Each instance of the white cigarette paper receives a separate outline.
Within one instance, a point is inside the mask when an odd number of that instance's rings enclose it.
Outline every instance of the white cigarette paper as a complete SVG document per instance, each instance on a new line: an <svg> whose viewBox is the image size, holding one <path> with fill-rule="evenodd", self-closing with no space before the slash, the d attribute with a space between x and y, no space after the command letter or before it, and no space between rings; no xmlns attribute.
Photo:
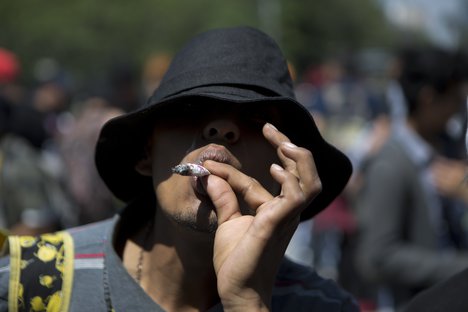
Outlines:
<svg viewBox="0 0 468 312"><path fill-rule="evenodd" d="M210 174L209 170L202 166L197 164L190 163L186 163L184 164L180 164L172 168L172 172L180 175L187 176L195 176L199 177L208 175Z"/></svg>

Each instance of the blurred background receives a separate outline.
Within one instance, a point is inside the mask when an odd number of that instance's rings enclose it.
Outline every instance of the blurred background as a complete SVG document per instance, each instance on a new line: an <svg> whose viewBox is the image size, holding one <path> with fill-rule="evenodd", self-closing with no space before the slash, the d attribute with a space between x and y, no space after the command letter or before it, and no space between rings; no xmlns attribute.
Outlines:
<svg viewBox="0 0 468 312"><path fill-rule="evenodd" d="M324 136L348 155L354 164L355 174L344 194L314 220L300 226L287 252L288 256L306 265L314 267L322 276L333 279L355 295L364 311L394 311L395 305L388 293L363 279L356 271L354 240L359 228L354 200L363 184L364 163L384 144L394 121L406 117L399 90L395 86L401 69L397 53L403 47L435 47L454 52L468 53L468 0L298 0L176 1L172 0L106 1L83 0L73 1L0 1L0 229L19 234L34 234L94 222L111 216L123 206L105 187L95 169L93 151L101 127L108 119L142 106L158 84L173 55L187 39L200 32L217 27L247 25L257 27L276 39L288 59L291 73L295 82L297 99L310 110ZM460 109L447 124L446 130L455 144L455 150L464 157L465 109Z"/></svg>
<svg viewBox="0 0 468 312"><path fill-rule="evenodd" d="M22 69L21 80L29 84L47 74L46 67L58 66L74 88L80 90L106 79L110 67L123 63L138 72L147 57L157 52L172 53L189 37L201 31L214 27L238 25L249 25L258 27L271 35L278 41L297 71L299 78L310 65L315 64L330 56L364 53L364 57L373 58L367 66L383 66L379 53L385 53L403 42L431 42L455 48L468 46L468 22L465 17L468 12L468 2L461 0L360 0L356 2L341 0L292 1L276 0L237 1L221 2L206 0L195 1L143 0L132 2L119 0L98 2L87 0L71 3L60 1L33 2L20 0L0 2L0 45L13 51L20 60Z"/></svg>

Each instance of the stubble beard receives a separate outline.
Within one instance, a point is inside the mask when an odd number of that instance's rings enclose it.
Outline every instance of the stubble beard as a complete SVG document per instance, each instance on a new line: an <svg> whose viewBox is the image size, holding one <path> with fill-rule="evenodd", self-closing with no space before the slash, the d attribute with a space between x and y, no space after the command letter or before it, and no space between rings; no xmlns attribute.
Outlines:
<svg viewBox="0 0 468 312"><path fill-rule="evenodd" d="M200 206L195 211L192 209L187 209L186 211L172 214L169 217L172 221L179 225L183 227L200 233L213 234L215 233L218 227L218 223L216 213L214 212L214 208L208 207L205 205L200 204Z"/></svg>

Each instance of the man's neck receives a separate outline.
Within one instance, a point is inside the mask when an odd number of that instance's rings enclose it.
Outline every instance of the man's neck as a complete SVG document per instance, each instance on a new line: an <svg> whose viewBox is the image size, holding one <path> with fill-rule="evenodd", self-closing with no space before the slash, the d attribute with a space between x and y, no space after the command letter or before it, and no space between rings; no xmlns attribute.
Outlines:
<svg viewBox="0 0 468 312"><path fill-rule="evenodd" d="M142 229L126 241L122 256L124 266L133 277L137 276L138 269L141 265L141 274L140 285L151 298L166 310L171 311L207 310L218 302L216 277L214 272L212 255L213 241L212 235L204 233L197 233L192 230L175 226L160 215L155 222L150 235L146 235L146 229ZM143 254L141 264L139 260L143 249Z"/></svg>
<svg viewBox="0 0 468 312"><path fill-rule="evenodd" d="M440 136L430 128L424 127L414 119L410 118L407 121L407 126L420 136L427 144L431 145L435 150L439 150L440 148L441 141L440 140Z"/></svg>

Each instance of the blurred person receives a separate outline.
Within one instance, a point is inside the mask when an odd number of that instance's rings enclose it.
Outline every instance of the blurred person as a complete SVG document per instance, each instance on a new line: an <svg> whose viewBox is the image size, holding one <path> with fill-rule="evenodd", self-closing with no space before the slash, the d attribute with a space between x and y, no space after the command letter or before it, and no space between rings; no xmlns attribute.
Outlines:
<svg viewBox="0 0 468 312"><path fill-rule="evenodd" d="M3 192L0 198L2 209L8 212L2 216L2 225L11 229L16 233L39 233L58 229L64 226L74 224L69 222L67 214L71 207L59 181L46 163L43 151L43 143L47 137L46 129L40 112L27 102L26 92L24 87L19 83L21 68L18 57L12 52L6 49L0 48L0 95L3 104L2 119L2 143L3 165L2 172L3 184L0 188Z"/></svg>
<svg viewBox="0 0 468 312"><path fill-rule="evenodd" d="M314 219L312 238L312 242L314 254L314 268L322 275L337 281L348 289L355 288L357 279L354 275L354 270L346 263L351 251L350 243L355 233L356 225L353 206L354 194L359 187L360 169L367 158L378 150L387 136L388 126L384 106L377 94L366 84L352 55L344 57L329 58L308 73L308 78L314 87L310 92L311 98L304 103L314 117L319 120L320 130L327 139L345 152L353 164L353 175L344 192L324 211Z"/></svg>
<svg viewBox="0 0 468 312"><path fill-rule="evenodd" d="M41 152L45 150L52 152L55 148L55 138L60 135L61 129L61 122L68 111L71 95L65 86L60 81L54 80L41 82L31 90L31 94L28 100L19 105L13 117L12 128L16 133L26 139L37 149Z"/></svg>
<svg viewBox="0 0 468 312"><path fill-rule="evenodd" d="M421 292L411 299L411 300L403 310L405 312L444 312L448 311L453 312L463 312L468 311L468 298L466 295L466 290L468 287L468 269L465 269Z"/></svg>
<svg viewBox="0 0 468 312"><path fill-rule="evenodd" d="M103 97L97 96L91 96L82 103L78 113L76 115L76 120L70 125L68 129L60 138L59 143L60 154L64 164L64 171L67 173L64 180L67 188L75 205L75 211L78 224L85 224L102 220L112 217L117 211L120 206L120 204L101 179L94 164L94 149L102 126L110 119L124 113L124 110L111 104L108 100Z"/></svg>
<svg viewBox="0 0 468 312"><path fill-rule="evenodd" d="M25 91L18 81L21 71L20 63L16 55L5 49L0 49L0 97L3 103L2 118L1 124L2 130L1 148L2 162L0 187L1 191L0 202L1 209L5 212L1 218L2 226L6 227L14 233L30 234L47 232L76 224L70 218L71 205L62 187L61 182L47 163L43 148L43 143L48 137L41 112L26 101ZM49 100L44 100L40 103L52 102Z"/></svg>
<svg viewBox="0 0 468 312"><path fill-rule="evenodd" d="M441 175L460 170L462 164L456 159L458 147L445 133L446 123L451 117L462 109L463 97L463 85L466 81L466 76L460 69L460 59L458 54L435 48L405 49L401 55L401 71L398 82L403 92L407 109L405 122L393 128L389 138L375 156L369 160L364 172L364 184L357 199L357 213L359 224L359 235L356 256L356 265L363 278L377 287L376 297L380 307L399 310L418 292L468 267L466 226L462 222L468 206L445 182L447 178Z"/></svg>
<svg viewBox="0 0 468 312"><path fill-rule="evenodd" d="M4 84L9 83L14 81L18 78L20 71L20 65L18 60L16 56L13 52L9 50L4 48L0 48L0 84Z"/></svg>
<svg viewBox="0 0 468 312"><path fill-rule="evenodd" d="M371 77L368 71L364 72L354 56L350 55L345 58L331 58L318 65L310 67L304 74L295 91L298 99L310 112L324 137L344 151L353 164L353 174L344 191L326 209L313 219L300 224L286 252L287 256L304 265L312 266L320 275L334 280L356 297L361 308L364 312L373 306L373 301L368 299L367 284L362 281L357 274L352 261L355 247L356 223L354 213L354 198L362 183L361 169L365 166L366 160L378 151L388 136L390 125L387 111L378 89L369 83Z"/></svg>
<svg viewBox="0 0 468 312"><path fill-rule="evenodd" d="M21 72L21 65L19 60L16 54L8 49L0 47L0 93L5 99L13 104L13 105L23 103L25 94L24 89L18 82Z"/></svg>
<svg viewBox="0 0 468 312"><path fill-rule="evenodd" d="M0 96L15 107L10 113L10 119L9 128L17 134L28 140L34 147L39 148L45 136L45 131L42 127L40 116L37 112L26 104L27 91L19 82L21 74L21 66L20 61L16 54L9 50L4 48L0 48Z"/></svg>
<svg viewBox="0 0 468 312"><path fill-rule="evenodd" d="M468 311L468 298L466 295L466 290L468 287L468 268L448 278L421 292L411 299L408 305L405 307L404 312L443 312L447 311L456 312L461 312ZM468 203L467 197L468 191L468 184L466 162L464 165L452 171L452 167L440 166L434 170L440 171L435 176L442 176L442 183L435 183L441 186L442 191L445 190L462 199ZM465 138L465 144L468 155L468 126ZM447 175L443 169L449 169L450 171Z"/></svg>
<svg viewBox="0 0 468 312"><path fill-rule="evenodd" d="M71 96L65 86L60 81L50 80L52 81L41 82L33 91L31 102L31 107L37 111L40 115L42 120L42 125L44 128L46 136L40 146L44 147L60 133L60 118L64 112L68 112Z"/></svg>
<svg viewBox="0 0 468 312"><path fill-rule="evenodd" d="M356 200L362 188L365 184L365 173L368 162L377 154L388 139L392 125L392 118L386 113L381 113L364 124L346 151L353 165L353 174L342 195L330 205L333 209L327 209L318 224L324 229L316 228L317 232L329 232L328 239L323 239L318 242L322 244L322 249L327 251L322 254L324 264L329 263L328 267L332 270L340 284L357 297L362 311L375 311L376 302L374 296L374 289L358 274L353 260L356 252L356 241L358 236L356 214L357 205Z"/></svg>
<svg viewBox="0 0 468 312"><path fill-rule="evenodd" d="M15 131L23 136L27 139L49 159L50 166L50 170L57 171L58 163L58 158L56 157L56 140L63 130L68 118L70 117L70 105L73 99L72 84L72 80L70 76L60 65L57 60L50 58L41 58L35 62L33 69L35 81L35 85L30 90L30 94L25 102L20 106L21 110L16 114L14 123Z"/></svg>
<svg viewBox="0 0 468 312"><path fill-rule="evenodd" d="M59 218L53 208L53 200L48 192L53 186L54 181L48 178L39 164L40 154L23 138L11 131L10 126L11 118L15 106L0 96L0 227L9 230L12 234L25 235L31 235L58 230L60 226Z"/></svg>
<svg viewBox="0 0 468 312"><path fill-rule="evenodd" d="M141 106L141 101L138 87L139 83L136 72L132 65L128 63L119 62L113 65L110 70L108 78L110 85L108 93L105 97L113 106L118 107L125 112L127 112L135 110Z"/></svg>
<svg viewBox="0 0 468 312"><path fill-rule="evenodd" d="M99 221L112 217L118 211L122 204L110 191L100 177L94 164L94 148L102 126L111 118L136 109L140 106L136 75L131 65L126 62L119 62L112 65L108 72L105 86L96 85L89 94L82 100L73 102L73 108L70 120L56 138L57 148L56 152L62 167L61 178L74 206L72 213L77 223L81 225Z"/></svg>
<svg viewBox="0 0 468 312"><path fill-rule="evenodd" d="M26 278L10 285L10 291L21 289L9 304L23 303L27 310L32 303L41 308L50 304L51 297L70 306L60 306L66 310L119 311L264 310L283 311L358 311L354 299L334 283L323 279L309 269L284 258L284 251L299 222L310 219L323 209L342 191L351 173L350 160L321 137L311 116L295 99L285 59L276 43L268 35L249 27L237 27L209 31L193 37L174 58L160 85L143 109L111 119L102 129L96 148L96 166L103 179L116 196L127 203L125 210L113 219L38 239L41 248L56 243L63 234L65 247L73 240L73 254L61 247L57 253L43 253L41 259L60 259L56 278L64 277L64 285L73 285L72 289L65 289L62 296L34 296L30 288L36 279ZM0 259L0 310L7 310L8 284L21 268L8 258ZM10 242L22 244L29 250L37 241L11 237ZM195 172L172 169L177 164L189 167L188 162ZM31 265L46 266L49 262L34 261ZM73 284L69 279L68 273L73 272Z"/></svg>
<svg viewBox="0 0 468 312"><path fill-rule="evenodd" d="M155 89L157 89L162 80L163 77L169 66L171 61L171 56L167 53L161 52L148 56L143 65L142 75L142 79L143 95L145 99L149 98L152 94Z"/></svg>
<svg viewBox="0 0 468 312"><path fill-rule="evenodd" d="M26 103L22 103L16 106L14 113L11 117L12 120L11 125L11 130L15 132L19 136L23 137L33 147L39 152L41 152L45 142L50 138L44 126L44 120L42 114L34 108Z"/></svg>
<svg viewBox="0 0 468 312"><path fill-rule="evenodd" d="M388 81L386 91L386 100L389 105L389 110L392 122L396 126L406 122L408 108L405 102L405 97L401 86L399 82L399 78L401 74L403 60L400 60L401 55L395 55L390 62L388 70Z"/></svg>

